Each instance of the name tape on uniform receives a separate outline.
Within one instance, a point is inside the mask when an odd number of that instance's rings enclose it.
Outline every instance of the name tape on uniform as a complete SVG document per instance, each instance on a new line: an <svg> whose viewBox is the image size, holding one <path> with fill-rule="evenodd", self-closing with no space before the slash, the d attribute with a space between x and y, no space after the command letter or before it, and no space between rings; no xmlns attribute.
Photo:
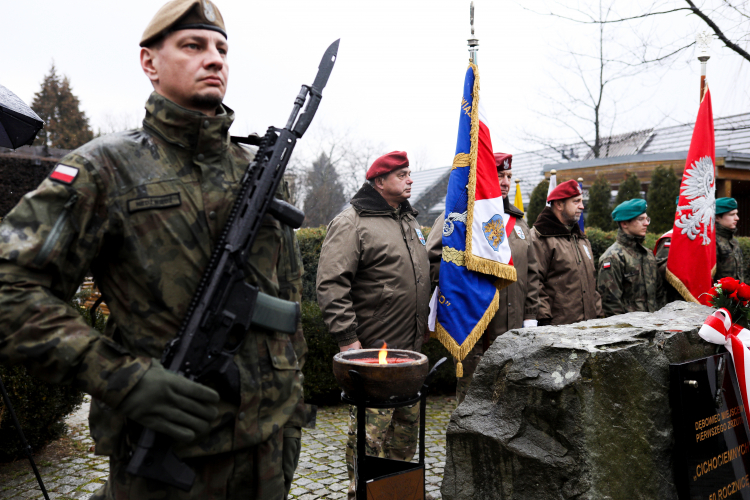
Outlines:
<svg viewBox="0 0 750 500"><path fill-rule="evenodd" d="M78 168L62 164L58 164L55 168L51 173L49 177L53 180L66 184L72 184L79 172Z"/></svg>

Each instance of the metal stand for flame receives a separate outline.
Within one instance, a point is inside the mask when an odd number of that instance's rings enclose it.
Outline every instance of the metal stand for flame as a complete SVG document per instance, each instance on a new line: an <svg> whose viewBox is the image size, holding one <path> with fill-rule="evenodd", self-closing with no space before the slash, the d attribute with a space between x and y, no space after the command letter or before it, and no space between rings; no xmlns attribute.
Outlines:
<svg viewBox="0 0 750 500"><path fill-rule="evenodd" d="M381 402L366 401L364 397L363 378L356 370L348 371L356 388L357 398L351 398L342 393L342 401L357 407L357 451L354 470L357 500L399 499L420 500L425 499L425 440L426 400L429 390L429 385L434 377L439 366L446 361L445 357L437 362L430 371L420 391L413 397L405 400ZM365 448L366 438L366 408L395 408L413 405L420 401L419 458L418 463L367 456Z"/></svg>

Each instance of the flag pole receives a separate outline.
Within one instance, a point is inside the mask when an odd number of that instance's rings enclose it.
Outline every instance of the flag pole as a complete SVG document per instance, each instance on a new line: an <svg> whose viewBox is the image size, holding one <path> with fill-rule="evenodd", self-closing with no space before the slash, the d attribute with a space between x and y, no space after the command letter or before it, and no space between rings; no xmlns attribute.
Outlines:
<svg viewBox="0 0 750 500"><path fill-rule="evenodd" d="M477 38L475 38L474 27L474 4L473 0L472 0L470 4L470 15L471 33L471 37L467 40L469 48L470 62L476 65L478 65L477 53L478 51L479 42Z"/></svg>
<svg viewBox="0 0 750 500"><path fill-rule="evenodd" d="M708 49L712 40L711 36L707 31L703 31L696 36L696 42L698 47L701 51L698 59L701 63L700 92L700 102L702 102L706 86L706 71L707 61L711 58L708 54Z"/></svg>

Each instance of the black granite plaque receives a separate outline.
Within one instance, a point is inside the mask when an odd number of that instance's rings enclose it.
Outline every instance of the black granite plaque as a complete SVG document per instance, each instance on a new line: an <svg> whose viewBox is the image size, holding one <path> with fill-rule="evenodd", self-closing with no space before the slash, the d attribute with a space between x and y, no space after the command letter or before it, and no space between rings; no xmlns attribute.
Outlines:
<svg viewBox="0 0 750 500"><path fill-rule="evenodd" d="M748 438L750 434L730 353L724 353L686 363L670 365L670 395L675 436L674 471L679 500L712 500L735 499L750 500L750 445Z"/></svg>

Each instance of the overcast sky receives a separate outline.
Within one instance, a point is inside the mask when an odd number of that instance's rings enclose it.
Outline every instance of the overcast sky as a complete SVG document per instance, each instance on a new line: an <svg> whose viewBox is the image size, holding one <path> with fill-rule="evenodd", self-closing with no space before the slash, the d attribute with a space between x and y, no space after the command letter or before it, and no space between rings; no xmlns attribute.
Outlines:
<svg viewBox="0 0 750 500"><path fill-rule="evenodd" d="M316 0L288 0L260 1L217 0L229 33L230 80L225 103L234 109L237 117L231 133L241 135L284 124L301 83L311 83L324 50L334 39L341 38L340 53L306 145L309 149L321 129L341 131L389 150L406 150L421 169L449 164L453 158L463 76L468 62L469 0ZM0 82L30 104L52 62L68 77L94 129L139 124L151 87L139 66L139 38L161 2L152 0L117 2L95 0L0 0L4 17L0 39L6 52L0 71ZM494 150L516 153L538 147L529 136L540 136L560 141L576 137L573 130L544 116L553 112L554 101L567 102L566 91L579 95L584 91L579 77L564 70L573 64L565 51L597 52L597 29L532 12L560 11L560 4L541 0L518 3L504 0L476 0L476 35L480 41L479 62L482 99L490 119ZM607 109L607 130L615 133L694 121L698 105L699 64L691 47L669 68L655 67L613 84ZM748 63L715 41L711 48L708 69L715 117L750 112ZM693 16L678 14L643 23L651 44L690 43L703 25ZM637 40L620 27L608 32L613 53L637 48ZM636 0L619 1L616 8L633 10ZM590 138L594 129L578 126L579 131Z"/></svg>

